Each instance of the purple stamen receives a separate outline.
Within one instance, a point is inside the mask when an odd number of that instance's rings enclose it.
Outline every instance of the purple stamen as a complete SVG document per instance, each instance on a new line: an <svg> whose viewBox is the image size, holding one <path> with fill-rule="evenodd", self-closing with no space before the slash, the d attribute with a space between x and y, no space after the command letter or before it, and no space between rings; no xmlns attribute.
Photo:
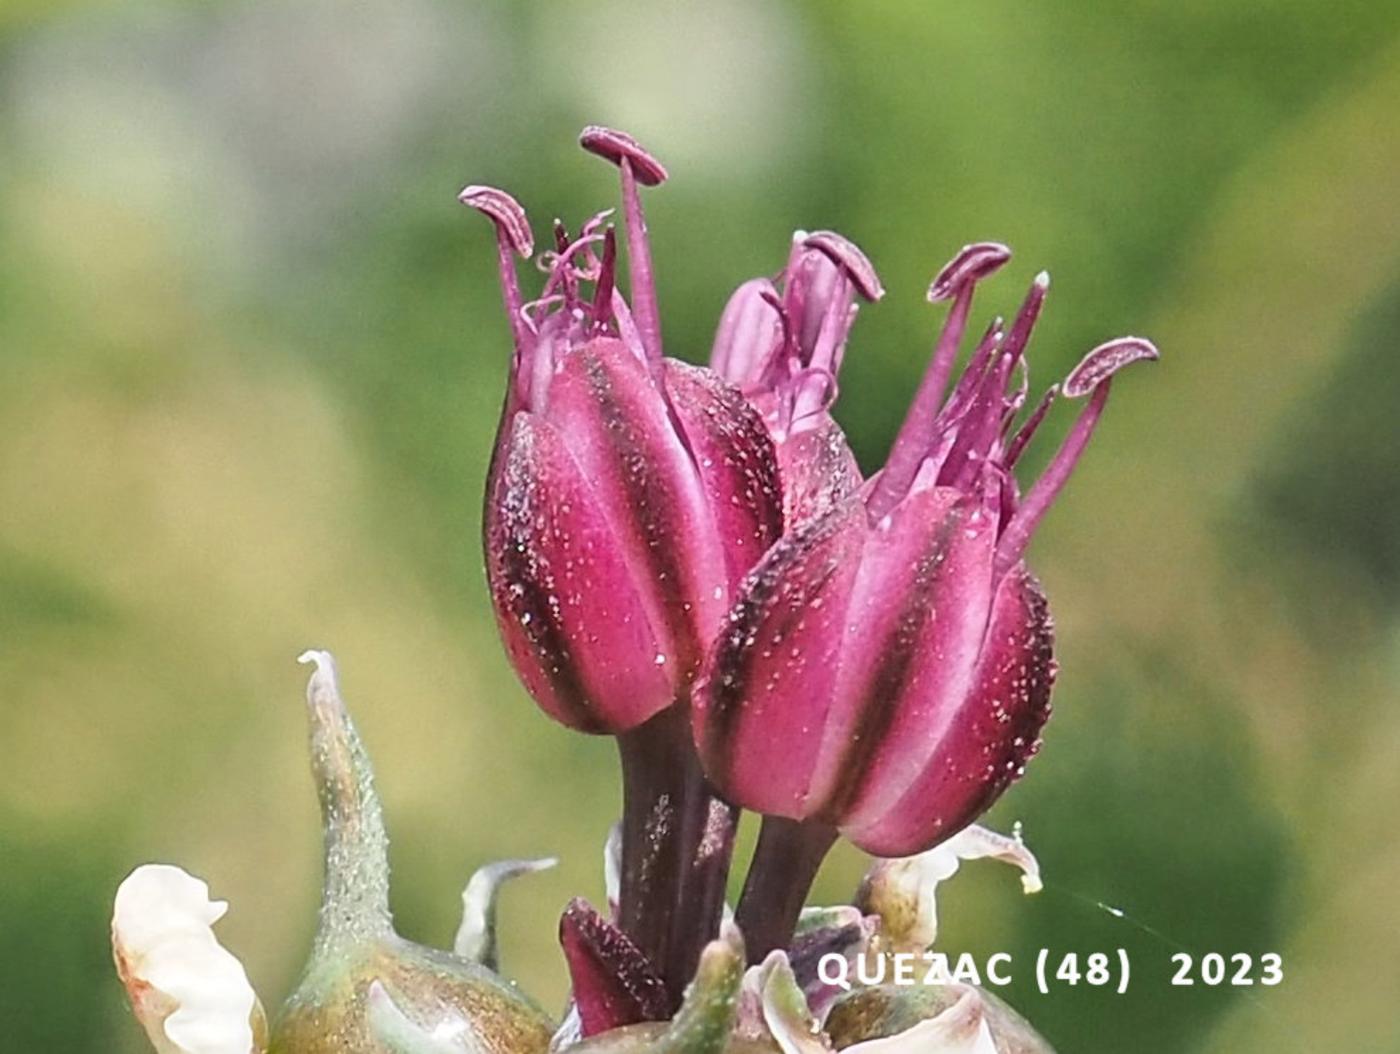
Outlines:
<svg viewBox="0 0 1400 1054"><path fill-rule="evenodd" d="M596 274L592 274L589 269L576 267L576 257L587 257L591 246L604 241L604 235L592 234L569 243L563 251L541 255L549 257L549 278L542 293L542 297L550 296L562 284L567 292L571 290L575 294L578 280L596 280ZM576 301L576 296L569 296L571 305Z"/></svg>
<svg viewBox="0 0 1400 1054"><path fill-rule="evenodd" d="M531 334L538 334L543 323L535 318L536 314L545 313L549 308L565 303L562 295L555 294L540 297L525 304L519 309L518 315Z"/></svg>
<svg viewBox="0 0 1400 1054"><path fill-rule="evenodd" d="M971 484L980 473L980 463L987 461L1000 432L1003 395L1014 361L1014 353L1004 352L993 367L987 370L976 395L957 429L957 437L940 472L939 483L965 488Z"/></svg>
<svg viewBox="0 0 1400 1054"><path fill-rule="evenodd" d="M953 298L953 305L944 323L932 359L894 443L891 453L867 502L867 510L872 522L878 521L906 494L932 444L937 428L937 411L950 377L967 320L976 283L1002 266L1010 257L1010 249L999 243L985 242L965 246L937 275L927 291L931 303Z"/></svg>
<svg viewBox="0 0 1400 1054"><path fill-rule="evenodd" d="M594 295L592 312L594 326L601 329L606 326L613 316L613 295L615 283L616 241L615 230L610 224L603 235L603 255L598 271L598 277Z"/></svg>
<svg viewBox="0 0 1400 1054"><path fill-rule="evenodd" d="M1016 316L1003 348L1019 358L1022 354L1043 307L1050 283L1049 272L1042 271L1035 278Z"/></svg>
<svg viewBox="0 0 1400 1054"><path fill-rule="evenodd" d="M1008 435L1016 417L1024 406L1028 395L1029 387L1029 368L1025 358L1021 357L1016 360L1018 379L1016 390L1006 398L1004 403L1002 428L1003 436Z"/></svg>
<svg viewBox="0 0 1400 1054"><path fill-rule="evenodd" d="M829 298L811 347L802 349L804 353L804 366L819 368L834 374L839 370L844 352L846 338L852 327L858 307L850 299L847 289L843 287L838 293Z"/></svg>
<svg viewBox="0 0 1400 1054"><path fill-rule="evenodd" d="M764 360L759 364L753 375L761 384L771 387L780 382L788 358L794 354L795 338L789 312L784 300L778 297L776 290L764 289L760 294L763 300L776 310L780 327L780 340L775 343Z"/></svg>
<svg viewBox="0 0 1400 1054"><path fill-rule="evenodd" d="M991 323L976 347L967 365L954 388L953 392L938 414L938 423L940 427L957 418L965 409L968 402L977 392L995 353L1002 348L1004 320L998 315Z"/></svg>
<svg viewBox="0 0 1400 1054"><path fill-rule="evenodd" d="M624 160L632 164L637 181L645 186L658 186L668 178L667 171L657 158L640 145L636 139L624 132L600 126L588 126L581 132L579 142L583 148L621 167Z"/></svg>
<svg viewBox="0 0 1400 1054"><path fill-rule="evenodd" d="M1105 342L1089 352L1065 379L1063 393L1070 398L1077 398L1089 393L1125 366L1133 362L1143 360L1157 360L1160 356L1157 348L1147 339L1134 337L1124 337Z"/></svg>
<svg viewBox="0 0 1400 1054"><path fill-rule="evenodd" d="M1069 374L1061 390L1071 398L1093 393L1090 401L1073 425L1070 432L1045 471L1026 496L999 540L996 558L996 573L1004 573L1021 558L1037 525L1067 481L1092 436L1109 394L1111 378L1117 371L1135 361L1159 359L1159 353L1151 342L1141 338L1129 337L1109 341L1091 350Z"/></svg>
<svg viewBox="0 0 1400 1054"><path fill-rule="evenodd" d="M598 232L615 211L612 207L600 211L590 218L583 226L581 232L581 236L587 236Z"/></svg>
<svg viewBox="0 0 1400 1054"><path fill-rule="evenodd" d="M1003 459L1005 466L1009 469L1013 467L1041 424L1060 391L1060 384L1054 384L1047 390L1034 410L1008 443L1007 451Z"/></svg>
<svg viewBox="0 0 1400 1054"><path fill-rule="evenodd" d="M785 340L790 339L791 335L788 331L788 325L787 314L783 300L777 293L771 282L761 289L760 296L775 309L783 323ZM766 281L761 279L757 281Z"/></svg>
<svg viewBox="0 0 1400 1054"><path fill-rule="evenodd" d="M983 242L966 245L944 267L933 280L927 292L927 299L932 303L952 299L966 287L990 275L1011 259L1011 250L1001 243Z"/></svg>
<svg viewBox="0 0 1400 1054"><path fill-rule="evenodd" d="M812 249L803 255L785 285L785 303L787 313L793 324L794 342L793 355L805 360L817 342L826 308L834 298L848 299L852 285L839 265L832 263L826 255Z"/></svg>
<svg viewBox="0 0 1400 1054"><path fill-rule="evenodd" d="M509 246L523 258L527 259L533 254L533 238L525 211L515 198L505 191L483 185L469 185L460 192L458 201L488 216L497 225L498 231L509 241Z"/></svg>
<svg viewBox="0 0 1400 1054"><path fill-rule="evenodd" d="M634 318L642 345L650 359L659 360L662 355L660 323L647 230L637 185L657 186L667 178L667 172L658 160L626 133L590 125L581 134L580 143L585 149L616 164L620 170L628 246Z"/></svg>
<svg viewBox="0 0 1400 1054"><path fill-rule="evenodd" d="M498 266L504 301L517 356L523 354L530 338L522 313L523 302L512 252L527 260L533 252L533 237L525 211L516 199L505 191L482 185L469 185L460 192L459 199L462 203L482 213L492 220L497 232Z"/></svg>
<svg viewBox="0 0 1400 1054"><path fill-rule="evenodd" d="M571 247L567 229L561 220L556 218L553 225L553 230L556 246L555 258L551 263L550 279L546 287L546 294L557 284L562 284L566 305L571 309L578 303L578 281L571 263Z"/></svg>
<svg viewBox="0 0 1400 1054"><path fill-rule="evenodd" d="M599 276L601 263L592 247L596 240L592 236L597 235L614 211L613 209L606 209L596 214L583 225L580 236L590 246L585 252L585 265L579 269L580 278L596 282Z"/></svg>
<svg viewBox="0 0 1400 1054"><path fill-rule="evenodd" d="M647 230L634 172L630 161L624 159L620 166L629 257L632 300L642 345L650 358L658 361L662 356L659 314Z"/></svg>

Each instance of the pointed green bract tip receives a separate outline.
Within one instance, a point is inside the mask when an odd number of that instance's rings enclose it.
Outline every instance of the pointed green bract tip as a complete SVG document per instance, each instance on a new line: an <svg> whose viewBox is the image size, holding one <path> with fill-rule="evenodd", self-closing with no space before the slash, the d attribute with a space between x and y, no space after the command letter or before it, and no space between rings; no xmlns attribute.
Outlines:
<svg viewBox="0 0 1400 1054"><path fill-rule="evenodd" d="M682 1005L657 1047L657 1054L717 1054L725 1048L734 1024L737 1008L737 996L745 965L744 944L738 928L727 921L722 927L719 939L711 942L702 951L694 980L687 989Z"/></svg>
<svg viewBox="0 0 1400 1054"><path fill-rule="evenodd" d="M548 1017L519 991L480 962L403 940L394 931L389 909L388 841L370 760L342 698L334 658L324 650L308 650L299 660L314 666L306 691L313 771L321 806L325 837L325 874L319 930L300 984L284 1006L273 1031L270 1054L545 1054L554 1025ZM496 888L504 877L541 868L547 861L527 861L484 867L472 902L479 910L479 926L473 930L495 957L490 925Z"/></svg>
<svg viewBox="0 0 1400 1054"><path fill-rule="evenodd" d="M312 767L321 807L325 844L323 899L315 956L332 955L341 945L356 944L392 932L389 898L388 840L370 760L342 698L335 660L327 650L307 650L298 661L315 666L306 688Z"/></svg>

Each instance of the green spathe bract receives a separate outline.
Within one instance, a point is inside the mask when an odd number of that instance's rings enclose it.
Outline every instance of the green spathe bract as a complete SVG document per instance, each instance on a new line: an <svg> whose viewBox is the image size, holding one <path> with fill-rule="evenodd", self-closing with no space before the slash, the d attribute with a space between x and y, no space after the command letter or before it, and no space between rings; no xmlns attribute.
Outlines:
<svg viewBox="0 0 1400 1054"><path fill-rule="evenodd" d="M311 651L302 658L317 665L308 687L312 758L325 828L326 865L320 922L311 956L300 982L275 1024L269 1049L272 1054L358 1054L362 1052L430 1052L450 1045L487 1054L532 1054L546 1050L554 1026L548 1017L516 988L476 960L409 942L394 932L388 901L388 843L369 760L339 693L333 660L327 652Z"/></svg>

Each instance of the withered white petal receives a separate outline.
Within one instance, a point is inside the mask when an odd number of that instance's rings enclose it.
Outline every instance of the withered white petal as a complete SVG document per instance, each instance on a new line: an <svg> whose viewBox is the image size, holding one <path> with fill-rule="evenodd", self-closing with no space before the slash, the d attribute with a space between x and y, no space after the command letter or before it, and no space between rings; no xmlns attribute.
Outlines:
<svg viewBox="0 0 1400 1054"><path fill-rule="evenodd" d="M971 825L931 850L916 856L879 861L867 874L858 897L862 909L882 917L882 938L889 943L904 948L924 949L932 945L937 937L936 891L939 884L955 874L963 861L990 857L1021 868L1023 891L1027 894L1037 893L1042 887L1038 861L1021 840L1019 829L1009 837L977 825Z"/></svg>
<svg viewBox="0 0 1400 1054"><path fill-rule="evenodd" d="M240 961L220 945L211 927L227 911L227 903L209 900L207 884L174 865L145 865L134 870L117 890L112 923L112 942L117 968L136 1014L159 1054L255 1054L260 1051L261 1009Z"/></svg>
<svg viewBox="0 0 1400 1054"><path fill-rule="evenodd" d="M1038 860L1022 841L1018 823L1012 835L1007 836L978 825L968 826L939 848L948 849L960 860L971 860L990 857L1021 868L1022 873L1021 880L1024 894L1040 893L1042 885Z"/></svg>

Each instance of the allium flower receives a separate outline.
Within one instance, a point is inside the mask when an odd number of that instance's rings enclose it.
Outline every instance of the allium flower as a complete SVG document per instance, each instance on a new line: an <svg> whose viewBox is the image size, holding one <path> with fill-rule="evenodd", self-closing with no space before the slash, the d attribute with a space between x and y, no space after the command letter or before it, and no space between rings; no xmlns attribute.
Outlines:
<svg viewBox="0 0 1400 1054"><path fill-rule="evenodd" d="M555 249L540 258L548 277L539 298L523 303L511 251L528 258L534 245L523 208L504 191L469 185L460 199L496 222L504 296L516 348L486 498L484 537L491 594L507 652L530 693L547 712L567 725L589 732L626 732L683 697L738 583L781 532L781 505L773 447L758 416L736 390L711 371L664 358L648 242L637 184L656 186L666 178L665 168L626 134L591 127L581 137L583 147L616 163L621 171L633 294L630 306L616 286L615 235L604 213L592 218L573 239L556 223Z"/></svg>
<svg viewBox="0 0 1400 1054"><path fill-rule="evenodd" d="M988 807L1036 752L1055 673L1049 605L1022 558L1030 537L1084 450L1106 402L1111 375L1130 362L1158 357L1150 342L1132 337L1094 348L1016 429L1028 387L1024 351L1048 288L1048 276L1038 276L1009 330L993 322L950 393L948 386L976 284L1010 258L1006 247L985 242L967 247L939 273L928 291L930 301L953 300L933 358L885 466L855 495L787 532L745 581L726 627L709 655L695 694L694 731L706 773L731 801L777 819L764 830L776 878L790 892L793 867L816 869L826 845L785 828L783 817L833 838L836 829L865 850L884 857L915 854L954 834ZM1012 471L1058 391L1091 398L1039 481L1022 496ZM794 919L801 898L776 913ZM749 882L763 884L763 866L756 866ZM768 943L749 932L751 951Z"/></svg>
<svg viewBox="0 0 1400 1054"><path fill-rule="evenodd" d="M577 730L618 734L625 772L621 923L667 978L673 1008L720 913L736 814L706 788L690 736L686 711L691 683L742 579L783 531L783 502L775 447L760 415L739 390L713 371L664 357L648 239L638 186L662 184L667 171L629 135L592 126L581 133L581 146L619 166L633 295L630 304L616 286L616 238L603 212L572 237L556 222L554 249L539 258L548 277L538 298L525 303L511 254L530 257L534 246L525 212L512 196L493 188L469 185L459 197L496 223L502 289L516 347L484 503L484 540L489 586L500 632L513 665L531 695L548 714ZM699 922L673 940L673 903L690 903Z"/></svg>

